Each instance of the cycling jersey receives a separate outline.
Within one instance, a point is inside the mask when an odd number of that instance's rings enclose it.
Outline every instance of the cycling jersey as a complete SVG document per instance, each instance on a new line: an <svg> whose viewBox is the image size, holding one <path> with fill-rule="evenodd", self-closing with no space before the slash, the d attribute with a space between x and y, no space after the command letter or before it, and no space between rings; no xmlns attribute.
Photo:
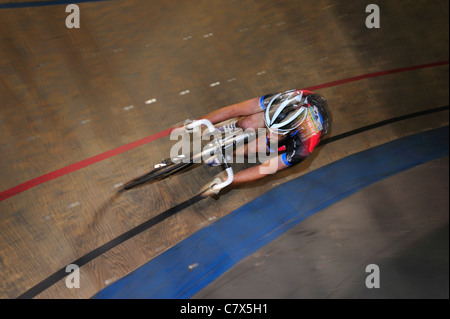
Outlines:
<svg viewBox="0 0 450 319"><path fill-rule="evenodd" d="M318 107L309 103L307 115L301 125L288 135L278 142L278 147L279 145L278 152L283 152L282 157L283 162L287 165L292 165L300 162L313 152L315 148L319 143L322 135L321 131L322 131L324 121ZM269 103L281 103L287 98L292 98L292 96L304 94L302 96L312 95L314 92L303 90L292 90L279 94L279 93L262 96L260 100L260 106L265 110ZM269 143L268 145L269 149L272 153L275 150L270 150Z"/></svg>

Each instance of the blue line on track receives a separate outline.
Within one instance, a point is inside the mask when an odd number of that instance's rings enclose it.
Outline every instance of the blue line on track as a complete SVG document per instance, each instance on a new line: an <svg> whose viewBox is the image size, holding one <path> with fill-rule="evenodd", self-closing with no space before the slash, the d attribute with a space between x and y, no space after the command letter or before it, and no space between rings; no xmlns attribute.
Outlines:
<svg viewBox="0 0 450 319"><path fill-rule="evenodd" d="M40 7L47 6L64 5L75 4L93 2L108 1L112 1L110 0L57 0L55 1L42 1L26 2L22 2L6 3L0 4L0 9L26 8L31 7Z"/></svg>
<svg viewBox="0 0 450 319"><path fill-rule="evenodd" d="M199 231L119 280L97 293L93 298L165 298L169 299L180 298L190 298L241 260L264 246L311 215L352 194L378 181L434 159L448 155L449 143L449 126L399 139L377 147L352 155L278 186ZM190 264L196 266L189 269Z"/></svg>

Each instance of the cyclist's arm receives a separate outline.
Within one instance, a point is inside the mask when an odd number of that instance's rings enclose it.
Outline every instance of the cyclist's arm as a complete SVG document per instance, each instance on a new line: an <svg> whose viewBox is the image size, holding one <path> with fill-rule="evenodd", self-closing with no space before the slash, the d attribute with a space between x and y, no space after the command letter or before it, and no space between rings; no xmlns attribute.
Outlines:
<svg viewBox="0 0 450 319"><path fill-rule="evenodd" d="M264 177L269 174L272 174L285 168L289 166L284 161L282 158L282 155L272 158L267 161L257 166L251 167L247 169L241 171L235 174L234 179L232 184L237 186L245 183L258 180Z"/></svg>
<svg viewBox="0 0 450 319"><path fill-rule="evenodd" d="M235 117L250 115L256 113L260 112L263 110L259 104L260 98L255 98L235 104L225 107L219 109L208 114L200 119L208 119L213 124L219 123Z"/></svg>

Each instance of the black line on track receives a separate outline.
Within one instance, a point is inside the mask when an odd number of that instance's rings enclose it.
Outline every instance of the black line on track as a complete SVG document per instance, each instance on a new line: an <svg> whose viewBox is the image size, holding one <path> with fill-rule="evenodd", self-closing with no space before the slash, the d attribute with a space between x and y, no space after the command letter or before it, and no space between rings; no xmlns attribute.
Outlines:
<svg viewBox="0 0 450 319"><path fill-rule="evenodd" d="M401 116L389 119L379 122L360 128L347 132L325 139L319 143L321 145L325 145L336 141L341 139L355 135L390 124L413 118L431 114L444 111L449 109L449 105L426 110L408 114Z"/></svg>
<svg viewBox="0 0 450 319"><path fill-rule="evenodd" d="M74 261L71 263L80 267L84 265L122 243L131 238L147 230L157 224L205 198L201 193L177 205L154 217L117 237ZM413 118L444 111L449 109L449 105L404 115L379 122L328 138L321 141L320 146L324 145L358 134L387 125L397 122ZM16 298L20 299L30 299L36 296L67 276L66 268L64 267Z"/></svg>

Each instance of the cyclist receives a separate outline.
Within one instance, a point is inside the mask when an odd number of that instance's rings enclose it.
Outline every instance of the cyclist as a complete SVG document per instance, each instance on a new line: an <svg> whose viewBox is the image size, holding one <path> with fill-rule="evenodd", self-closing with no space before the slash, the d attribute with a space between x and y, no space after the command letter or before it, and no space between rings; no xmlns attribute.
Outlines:
<svg viewBox="0 0 450 319"><path fill-rule="evenodd" d="M255 129L268 128L266 137L259 137L254 143L247 145L245 152L257 152L261 150L282 153L257 166L251 167L239 172L234 176L233 185L236 185L257 180L268 174L268 170L263 168L271 167L270 174L300 162L313 152L323 136L329 132L331 120L326 99L322 96L306 90L292 90L284 92L266 95L222 108L208 114L202 118L210 121L215 124L234 118L240 119L218 129L223 132L228 133L239 127L245 130L249 128ZM278 150L270 149L270 142L278 141Z"/></svg>

